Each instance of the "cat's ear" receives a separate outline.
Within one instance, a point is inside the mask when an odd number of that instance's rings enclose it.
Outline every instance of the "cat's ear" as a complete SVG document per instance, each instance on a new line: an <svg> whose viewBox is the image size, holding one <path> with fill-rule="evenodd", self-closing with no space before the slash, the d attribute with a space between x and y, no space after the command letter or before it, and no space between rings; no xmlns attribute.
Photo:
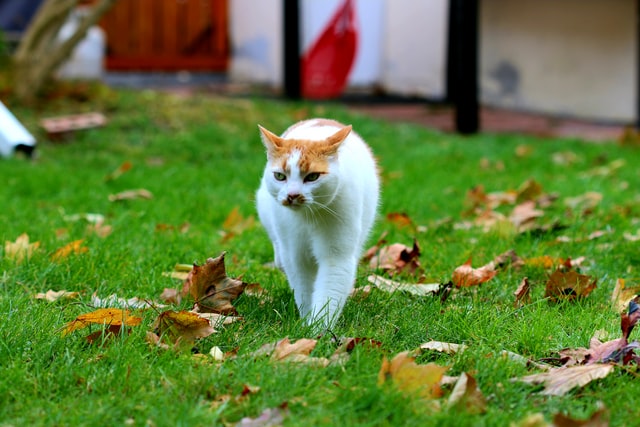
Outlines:
<svg viewBox="0 0 640 427"><path fill-rule="evenodd" d="M327 154L335 154L342 142L344 142L352 130L352 125L347 125L329 137L324 141L324 149Z"/></svg>
<svg viewBox="0 0 640 427"><path fill-rule="evenodd" d="M260 129L261 137L262 141L266 148L269 154L274 154L277 150L283 146L282 142L283 140L282 138L274 134L262 126L258 125L259 131Z"/></svg>

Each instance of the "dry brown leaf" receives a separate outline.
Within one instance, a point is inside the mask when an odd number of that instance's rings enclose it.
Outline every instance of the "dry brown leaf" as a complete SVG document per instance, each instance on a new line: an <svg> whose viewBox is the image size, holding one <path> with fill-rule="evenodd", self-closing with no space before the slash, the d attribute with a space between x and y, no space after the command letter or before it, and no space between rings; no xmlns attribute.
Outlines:
<svg viewBox="0 0 640 427"><path fill-rule="evenodd" d="M426 296L438 294L443 286L439 283L431 284L418 284L396 282L378 275L370 275L367 279L369 283L373 283L377 288L386 292L392 293L396 291L403 291L419 296Z"/></svg>
<svg viewBox="0 0 640 427"><path fill-rule="evenodd" d="M513 305L517 308L530 303L531 301L530 288L530 284L528 278L524 277L518 287L514 293L515 300Z"/></svg>
<svg viewBox="0 0 640 427"><path fill-rule="evenodd" d="M486 399L480 390L474 377L468 374L463 372L456 383L448 399L448 405L457 407L471 414L480 414L485 413L487 404Z"/></svg>
<svg viewBox="0 0 640 427"><path fill-rule="evenodd" d="M108 326L115 325L136 326L140 324L143 318L130 315L128 310L124 310L115 308L102 308L91 312L80 315L74 320L68 323L63 330L63 335L66 335L76 330L87 327L91 324L95 324Z"/></svg>
<svg viewBox="0 0 640 427"><path fill-rule="evenodd" d="M216 332L211 326L209 320L202 317L195 313L187 311L170 311L163 312L159 315L154 324L154 328L162 341L170 343L174 348L189 349L194 345L196 339L206 337Z"/></svg>
<svg viewBox="0 0 640 427"><path fill-rule="evenodd" d="M545 289L545 298L549 298L553 301L564 300L573 300L586 297L596 288L597 279L572 271L565 272L557 270L552 273L547 282Z"/></svg>
<svg viewBox="0 0 640 427"><path fill-rule="evenodd" d="M630 287L626 279L617 279L616 284L612 293L611 297L611 301L612 305L616 310L617 312L621 312L625 310L628 306L630 301L640 294L640 284L638 284L636 279Z"/></svg>
<svg viewBox="0 0 640 427"><path fill-rule="evenodd" d="M121 192L116 194L112 194L108 196L109 201L114 202L127 200L144 199L153 199L153 194L149 191L145 189L136 189L134 190L129 190Z"/></svg>
<svg viewBox="0 0 640 427"><path fill-rule="evenodd" d="M577 420L558 412L553 418L553 427L609 427L609 413L603 405L593 413L588 419L582 420Z"/></svg>
<svg viewBox="0 0 640 427"><path fill-rule="evenodd" d="M65 290L57 291L49 290L45 293L39 293L35 295L35 299L43 299L49 302L54 302L59 300L70 299L74 299L79 297L79 292L70 292Z"/></svg>
<svg viewBox="0 0 640 427"><path fill-rule="evenodd" d="M408 352L403 352L396 355L391 361L384 359L378 375L378 385L381 386L389 382L393 383L398 390L416 397L424 399L431 399L443 396L440 384L444 374L449 368L430 363L423 365L419 365L415 363L415 358L410 356Z"/></svg>
<svg viewBox="0 0 640 427"><path fill-rule="evenodd" d="M528 201L534 201L542 195L543 191L542 187L539 183L532 179L530 179L521 184L522 185L518 188L515 203L519 204Z"/></svg>
<svg viewBox="0 0 640 427"><path fill-rule="evenodd" d="M413 221L406 213L402 212L394 212L386 214L386 220L401 229L404 228L409 228L414 229L416 228Z"/></svg>
<svg viewBox="0 0 640 427"><path fill-rule="evenodd" d="M575 387L582 387L594 380L606 377L613 371L614 366L610 364L593 364L589 365L585 365L556 368L543 373L531 375L520 378L514 380L532 384L544 384L544 389L541 393L547 395L563 396Z"/></svg>
<svg viewBox="0 0 640 427"><path fill-rule="evenodd" d="M224 314L236 314L236 310L232 303L244 290L247 284L239 280L227 277L224 260L225 252L216 258L209 258L203 266L194 265L189 275L185 281L183 289L183 295L187 290L196 301L194 309L199 312L214 312Z"/></svg>
<svg viewBox="0 0 640 427"><path fill-rule="evenodd" d="M65 246L58 248L51 256L52 261L59 261L63 259L67 258L72 254L76 255L88 252L88 248L83 246L84 239L80 239L71 242Z"/></svg>
<svg viewBox="0 0 640 427"><path fill-rule="evenodd" d="M179 290L172 288L165 288L161 294L160 297L161 300L169 304L172 304L179 305L182 299L182 296Z"/></svg>
<svg viewBox="0 0 640 427"><path fill-rule="evenodd" d="M255 217L251 216L244 218L241 214L238 206L236 206L231 211L223 223L220 233L223 242L225 242L236 236L241 234L248 229L253 227L255 224Z"/></svg>
<svg viewBox="0 0 640 427"><path fill-rule="evenodd" d="M510 423L509 427L556 427L547 422L546 421L544 415L540 413L534 413L536 414L531 414L525 417L525 418L514 423Z"/></svg>
<svg viewBox="0 0 640 427"><path fill-rule="evenodd" d="M529 200L527 200L514 207L512 212L509 217L509 219L513 224L518 232L526 231L532 229L535 225L535 220L540 217L544 216L544 212L542 210L536 209L536 202Z"/></svg>
<svg viewBox="0 0 640 427"><path fill-rule="evenodd" d="M90 334L85 338L89 344L93 344L102 343L108 341L112 339L116 336L122 333L124 330L121 325L110 325L103 330L99 330L94 332Z"/></svg>
<svg viewBox="0 0 640 427"><path fill-rule="evenodd" d="M421 344L420 347L421 350L427 350L436 351L452 355L453 354L460 353L464 351L469 347L463 344L450 343L446 342L434 341L429 341L429 342Z"/></svg>
<svg viewBox="0 0 640 427"><path fill-rule="evenodd" d="M29 259L32 255L38 249L40 245L39 241L31 243L30 244L29 237L25 232L17 238L15 242L5 241L4 252L4 257L19 264L26 259Z"/></svg>
<svg viewBox="0 0 640 427"><path fill-rule="evenodd" d="M398 243L387 246L381 247L371 259L369 264L371 269L382 269L392 274L397 273L406 272L412 274L420 268L419 260L420 250L417 242L415 239L411 248L402 244Z"/></svg>
<svg viewBox="0 0 640 427"><path fill-rule="evenodd" d="M479 285L492 279L497 273L492 262L484 266L477 268L472 268L471 263L471 257L462 265L457 267L454 271L452 277L452 281L456 287L469 287Z"/></svg>

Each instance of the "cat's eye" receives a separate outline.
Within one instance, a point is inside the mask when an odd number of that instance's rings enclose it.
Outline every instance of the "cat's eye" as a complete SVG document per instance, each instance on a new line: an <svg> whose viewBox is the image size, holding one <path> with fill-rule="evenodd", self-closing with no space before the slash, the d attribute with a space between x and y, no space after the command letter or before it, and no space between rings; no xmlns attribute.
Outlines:
<svg viewBox="0 0 640 427"><path fill-rule="evenodd" d="M286 179L286 175L280 172L274 172L274 178L278 181L285 181Z"/></svg>
<svg viewBox="0 0 640 427"><path fill-rule="evenodd" d="M320 173L310 173L306 175L304 179L304 182L313 182L319 179L320 175Z"/></svg>

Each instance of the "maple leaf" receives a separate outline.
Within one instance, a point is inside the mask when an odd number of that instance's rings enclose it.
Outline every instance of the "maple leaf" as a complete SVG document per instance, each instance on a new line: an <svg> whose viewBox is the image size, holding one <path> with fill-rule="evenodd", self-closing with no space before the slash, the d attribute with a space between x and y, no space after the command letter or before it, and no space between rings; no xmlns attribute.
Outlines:
<svg viewBox="0 0 640 427"><path fill-rule="evenodd" d="M438 294L443 286L444 285L438 283L430 284L417 284L396 282L378 275L371 275L366 279L379 289L391 293L398 291L403 291L419 296L425 296Z"/></svg>
<svg viewBox="0 0 640 427"><path fill-rule="evenodd" d="M30 258L34 252L41 246L39 241L32 243L29 242L29 237L25 232L17 238L15 242L5 241L4 254L5 258L14 261L19 264L26 259Z"/></svg>
<svg viewBox="0 0 640 427"><path fill-rule="evenodd" d="M527 200L514 207L512 212L509 217L509 219L515 227L518 232L521 232L531 230L535 227L534 219L544 216L544 211L536 209L536 202L529 200Z"/></svg>
<svg viewBox="0 0 640 427"><path fill-rule="evenodd" d="M45 293L39 293L35 295L34 299L41 299L45 300L49 302L54 302L59 300L68 299L74 299L79 297L79 292L72 292L64 290L58 291L49 290Z"/></svg>
<svg viewBox="0 0 640 427"><path fill-rule="evenodd" d="M614 366L610 364L593 364L589 365L584 365L555 368L546 372L527 376L515 379L515 380L533 384L544 384L545 387L541 393L547 395L563 396L575 387L582 387L594 380L606 377L613 371Z"/></svg>
<svg viewBox="0 0 640 427"><path fill-rule="evenodd" d="M188 291L195 300L195 305L194 310L201 312L215 312L225 314L235 314L236 310L232 303L244 290L247 284L239 280L227 277L224 260L225 252L216 258L209 258L203 266L193 265L193 268L185 281L183 289L183 294Z"/></svg>
<svg viewBox="0 0 640 427"><path fill-rule="evenodd" d="M114 202L127 200L144 199L153 199L153 194L149 191L145 189L136 189L134 190L129 190L121 192L116 194L112 194L108 196L109 201Z"/></svg>
<svg viewBox="0 0 640 427"><path fill-rule="evenodd" d="M414 240L413 247L409 247L399 243L397 243L379 248L370 260L369 264L372 269L381 269L390 272L391 274L405 272L412 274L420 268L419 259L420 253L420 249L416 240Z"/></svg>
<svg viewBox="0 0 640 427"><path fill-rule="evenodd" d="M59 248L50 256L53 261L59 261L63 259L67 258L72 254L76 254L74 255L85 253L88 251L88 248L83 246L82 245L84 241L83 239L79 239L71 242L64 246Z"/></svg>
<svg viewBox="0 0 640 427"><path fill-rule="evenodd" d="M390 361L384 358L381 368L378 375L378 385L381 386L388 382L392 383L402 392L417 396L423 399L431 399L443 396L440 384L444 374L449 368L430 363L423 365L419 365L415 363L415 358L409 355L409 352L401 352Z"/></svg>
<svg viewBox="0 0 640 427"><path fill-rule="evenodd" d="M476 414L480 414L486 412L486 399L480 390L474 377L468 374L463 372L456 383L448 399L448 405L464 409L467 413Z"/></svg>
<svg viewBox="0 0 640 427"><path fill-rule="evenodd" d="M545 289L545 298L549 298L553 301L564 300L573 300L586 297L596 288L597 279L572 271L564 272L558 269L554 271L547 281Z"/></svg>
<svg viewBox="0 0 640 427"><path fill-rule="evenodd" d="M543 191L542 187L539 183L532 179L529 179L521 184L517 191L515 203L521 203L527 201L535 201L538 197L542 195Z"/></svg>
<svg viewBox="0 0 640 427"><path fill-rule="evenodd" d="M200 316L196 313L188 311L174 311L170 310L162 313L158 316L154 323L154 330L157 334L159 338L158 342L167 341L172 344L175 349L183 349L187 350L192 348L196 339L206 337L216 332L211 325L209 320Z"/></svg>
<svg viewBox="0 0 640 427"><path fill-rule="evenodd" d="M222 237L222 241L225 242L236 236L241 234L248 229L255 225L255 217L251 216L244 218L241 214L238 206L236 206L231 211L223 223L220 233Z"/></svg>
<svg viewBox="0 0 640 427"><path fill-rule="evenodd" d="M63 335L66 335L76 330L84 328L92 324L104 325L108 326L115 325L136 326L140 324L142 320L142 317L131 316L128 310L124 310L115 308L102 308L91 312L80 315L66 325L63 331Z"/></svg>

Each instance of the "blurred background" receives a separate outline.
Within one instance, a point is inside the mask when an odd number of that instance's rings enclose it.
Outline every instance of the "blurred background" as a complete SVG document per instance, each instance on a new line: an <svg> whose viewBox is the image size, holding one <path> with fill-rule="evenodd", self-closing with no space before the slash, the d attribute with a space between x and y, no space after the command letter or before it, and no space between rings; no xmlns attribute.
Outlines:
<svg viewBox="0 0 640 427"><path fill-rule="evenodd" d="M340 95L358 94L379 95L437 102L451 101L457 78L477 81L477 88L470 87L482 106L616 124L636 124L638 112L638 2L630 0L474 0L477 9L470 12L478 27L465 40L477 54L468 69L458 62L458 77L452 77L453 38L469 29L451 18L456 0L231 0L117 0L79 44L73 56L58 72L60 77L105 79L116 84L141 84L168 79L179 84L217 83L260 86L278 93L286 90L286 42L291 36L285 21L287 7L296 7L299 57L306 58L327 32L345 30L338 28L341 8L350 6L356 43L354 50L341 49L340 40L332 49L333 63L350 63L343 87L338 83ZM0 0L0 28L8 45L18 44L42 0ZM90 7L95 1L80 1L77 8ZM318 54L316 62L327 63L327 57Z"/></svg>

